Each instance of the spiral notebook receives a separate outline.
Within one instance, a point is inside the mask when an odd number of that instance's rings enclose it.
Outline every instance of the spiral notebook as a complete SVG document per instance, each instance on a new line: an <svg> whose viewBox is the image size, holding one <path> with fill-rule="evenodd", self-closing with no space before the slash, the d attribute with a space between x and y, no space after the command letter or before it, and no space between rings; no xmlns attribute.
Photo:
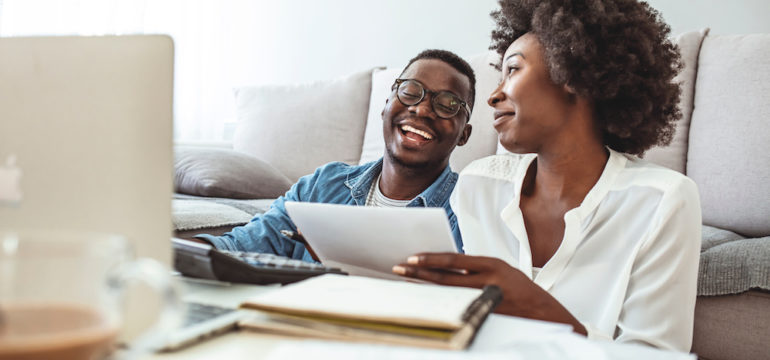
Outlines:
<svg viewBox="0 0 770 360"><path fill-rule="evenodd" d="M289 285L248 300L241 304L242 308L259 310L238 323L241 328L265 332L335 340L371 342L456 350L464 349L470 345L480 327L502 298L499 288L492 286L480 289L444 286L353 276L327 274Z"/></svg>

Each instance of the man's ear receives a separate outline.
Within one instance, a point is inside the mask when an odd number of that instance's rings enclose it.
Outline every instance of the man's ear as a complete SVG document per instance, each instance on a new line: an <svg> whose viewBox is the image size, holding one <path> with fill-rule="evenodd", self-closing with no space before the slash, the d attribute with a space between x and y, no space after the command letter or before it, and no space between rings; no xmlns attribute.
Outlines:
<svg viewBox="0 0 770 360"><path fill-rule="evenodd" d="M386 98L385 101L385 106L384 106L382 111L381 113L381 117L385 116L384 115L384 112L387 107L387 106L389 102L389 98Z"/></svg>
<svg viewBox="0 0 770 360"><path fill-rule="evenodd" d="M462 146L466 144L471 135L472 131L472 125L470 124L465 124L465 126L461 133L460 138L457 144L457 146Z"/></svg>

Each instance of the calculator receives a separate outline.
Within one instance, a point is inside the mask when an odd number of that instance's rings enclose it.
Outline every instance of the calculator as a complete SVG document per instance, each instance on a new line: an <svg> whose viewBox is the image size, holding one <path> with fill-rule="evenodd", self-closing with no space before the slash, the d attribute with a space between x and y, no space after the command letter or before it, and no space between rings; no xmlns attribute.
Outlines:
<svg viewBox="0 0 770 360"><path fill-rule="evenodd" d="M190 277L229 282L255 284L272 284L276 283L285 284L299 281L311 277L328 273L347 275L347 273L337 268L290 258L273 254L219 250L207 244L172 237L175 270L186 276Z"/></svg>

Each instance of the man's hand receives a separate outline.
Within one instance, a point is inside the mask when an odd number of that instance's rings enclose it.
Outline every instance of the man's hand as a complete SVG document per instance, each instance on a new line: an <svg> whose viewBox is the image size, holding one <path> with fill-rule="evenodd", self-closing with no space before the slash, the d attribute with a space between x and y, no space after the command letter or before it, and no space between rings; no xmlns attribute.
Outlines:
<svg viewBox="0 0 770 360"><path fill-rule="evenodd" d="M565 323L572 325L577 333L586 334L585 328L554 298L520 271L498 258L466 255L453 253L421 253L409 257L406 262L393 267L393 272L400 275L429 281L437 284L478 288L482 288L487 285L496 285L502 290L503 300L494 312L509 315Z"/></svg>
<svg viewBox="0 0 770 360"><path fill-rule="evenodd" d="M317 255L299 230L298 228L296 232L286 230L282 230L281 233L285 236L289 237L291 239L302 243L313 259L321 263Z"/></svg>

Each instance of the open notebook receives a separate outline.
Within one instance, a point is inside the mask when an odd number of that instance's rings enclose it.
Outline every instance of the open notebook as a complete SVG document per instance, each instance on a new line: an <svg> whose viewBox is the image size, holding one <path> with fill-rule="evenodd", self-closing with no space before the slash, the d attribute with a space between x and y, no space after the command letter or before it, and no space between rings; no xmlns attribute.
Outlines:
<svg viewBox="0 0 770 360"><path fill-rule="evenodd" d="M363 277L328 274L292 284L248 300L240 306L244 308L261 310L238 323L243 328L285 334L329 339L385 343L457 350L466 348L472 341L480 326L502 298L500 290L493 286L482 289L477 289L413 283Z"/></svg>

